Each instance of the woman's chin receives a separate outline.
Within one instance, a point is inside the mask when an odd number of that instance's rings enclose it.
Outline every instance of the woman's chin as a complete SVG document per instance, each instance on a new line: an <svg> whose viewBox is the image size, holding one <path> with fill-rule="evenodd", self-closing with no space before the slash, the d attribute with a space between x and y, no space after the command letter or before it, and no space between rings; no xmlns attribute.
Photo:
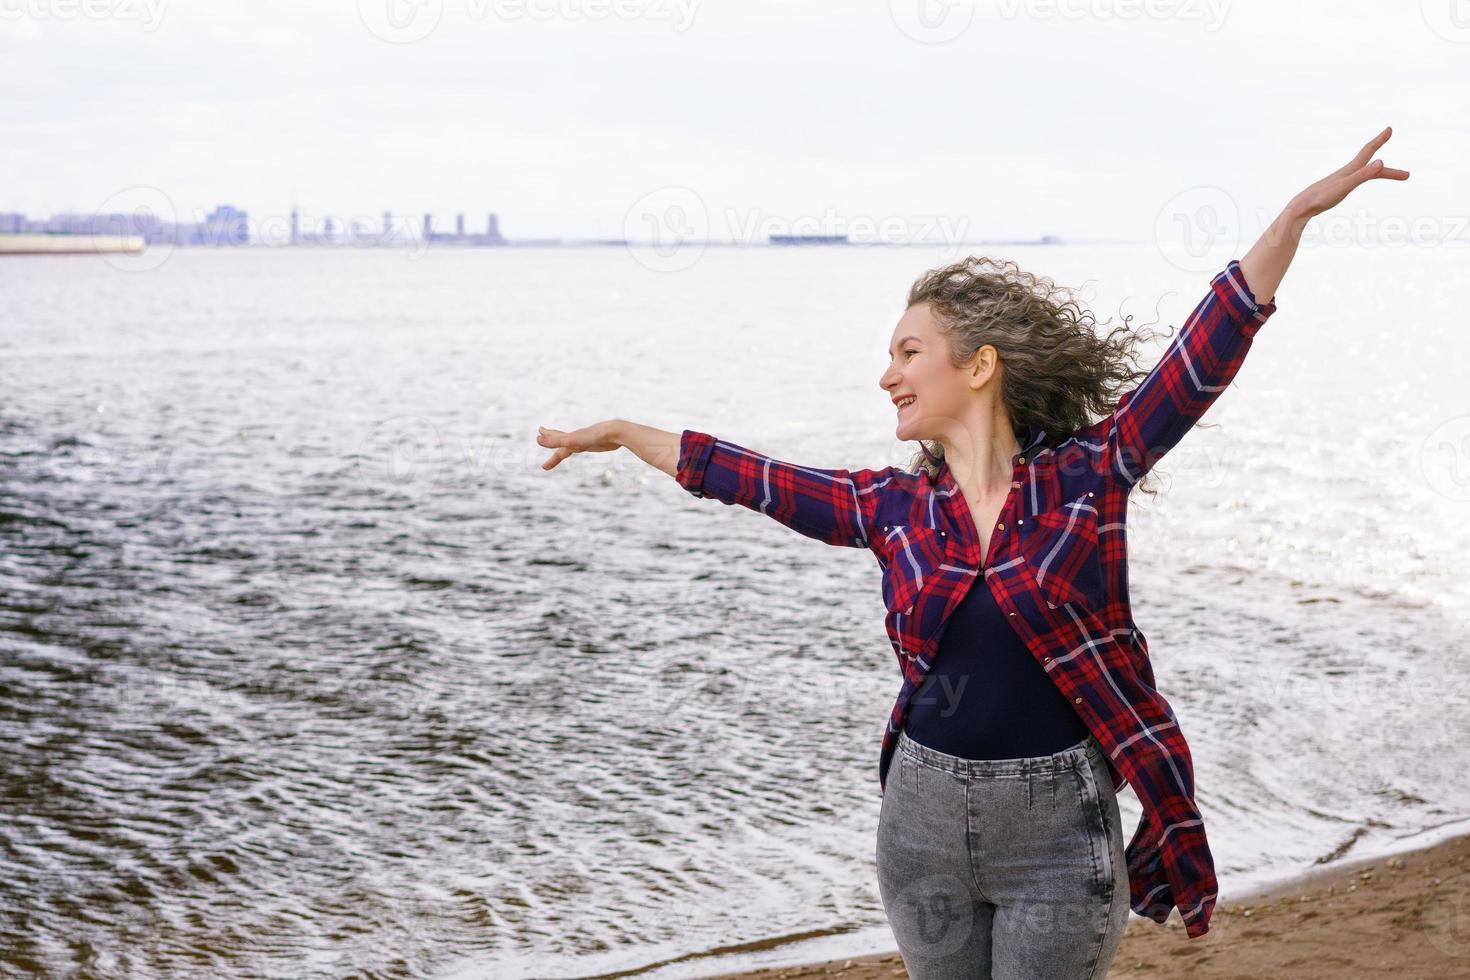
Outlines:
<svg viewBox="0 0 1470 980"><path fill-rule="evenodd" d="M900 422L896 427L895 433L896 437L899 441L917 441L921 439L927 438L918 427Z"/></svg>

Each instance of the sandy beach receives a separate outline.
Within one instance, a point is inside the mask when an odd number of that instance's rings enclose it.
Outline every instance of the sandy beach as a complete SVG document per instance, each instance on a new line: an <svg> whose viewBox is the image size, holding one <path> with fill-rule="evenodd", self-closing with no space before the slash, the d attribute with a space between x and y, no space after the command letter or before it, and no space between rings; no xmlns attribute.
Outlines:
<svg viewBox="0 0 1470 980"><path fill-rule="evenodd" d="M1164 925L1133 918L1108 977L1187 978L1194 980L1242 980L1260 978L1403 978L1407 980L1459 980L1470 975L1470 835L1462 835L1424 849L1382 859L1366 859L1308 873L1292 883L1218 905L1208 934L1188 941L1176 915ZM853 980L874 980L908 976L897 951L854 959L725 975L720 980L774 980L841 976Z"/></svg>

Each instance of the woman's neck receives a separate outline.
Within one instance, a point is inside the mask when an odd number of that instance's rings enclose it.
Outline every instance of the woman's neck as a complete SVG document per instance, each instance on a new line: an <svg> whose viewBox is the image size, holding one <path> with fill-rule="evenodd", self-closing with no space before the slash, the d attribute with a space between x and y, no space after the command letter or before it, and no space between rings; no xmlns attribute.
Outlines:
<svg viewBox="0 0 1470 980"><path fill-rule="evenodd" d="M1009 491L1013 476L1013 459L1022 449L1008 423L988 423L971 425L960 440L941 440L944 450L944 458L953 478L970 500L1003 495Z"/></svg>

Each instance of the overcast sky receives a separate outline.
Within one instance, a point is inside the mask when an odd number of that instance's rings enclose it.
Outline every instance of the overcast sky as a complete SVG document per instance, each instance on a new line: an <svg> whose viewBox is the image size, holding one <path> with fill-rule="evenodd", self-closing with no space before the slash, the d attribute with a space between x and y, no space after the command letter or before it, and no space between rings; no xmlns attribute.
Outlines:
<svg viewBox="0 0 1470 980"><path fill-rule="evenodd" d="M255 222L281 217L296 203L309 216L435 215L442 226L463 210L476 231L494 210L506 236L622 237L649 196L688 195L706 211L712 237L738 237L740 223L778 230L801 219L946 221L969 237L1149 238L1171 199L1222 192L1248 218L1279 209L1293 192L1342 163L1386 124L1396 129L1383 157L1414 177L1355 200L1403 215L1465 215L1470 117L1470 3L1465 0L1146 0L530 0L0 0L0 48L9 90L0 104L0 208L44 217L61 210L91 211L153 187L186 217L225 201L249 210Z"/></svg>

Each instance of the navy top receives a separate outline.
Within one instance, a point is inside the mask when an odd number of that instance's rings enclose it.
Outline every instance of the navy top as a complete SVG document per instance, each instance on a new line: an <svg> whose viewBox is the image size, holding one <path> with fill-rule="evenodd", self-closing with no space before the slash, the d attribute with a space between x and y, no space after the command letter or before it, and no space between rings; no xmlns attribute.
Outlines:
<svg viewBox="0 0 1470 980"><path fill-rule="evenodd" d="M903 730L915 741L944 753L968 759L1016 759L1050 755L1079 744L1089 733L1087 726L1017 634L983 580L976 579L946 623L932 668L909 702Z"/></svg>

